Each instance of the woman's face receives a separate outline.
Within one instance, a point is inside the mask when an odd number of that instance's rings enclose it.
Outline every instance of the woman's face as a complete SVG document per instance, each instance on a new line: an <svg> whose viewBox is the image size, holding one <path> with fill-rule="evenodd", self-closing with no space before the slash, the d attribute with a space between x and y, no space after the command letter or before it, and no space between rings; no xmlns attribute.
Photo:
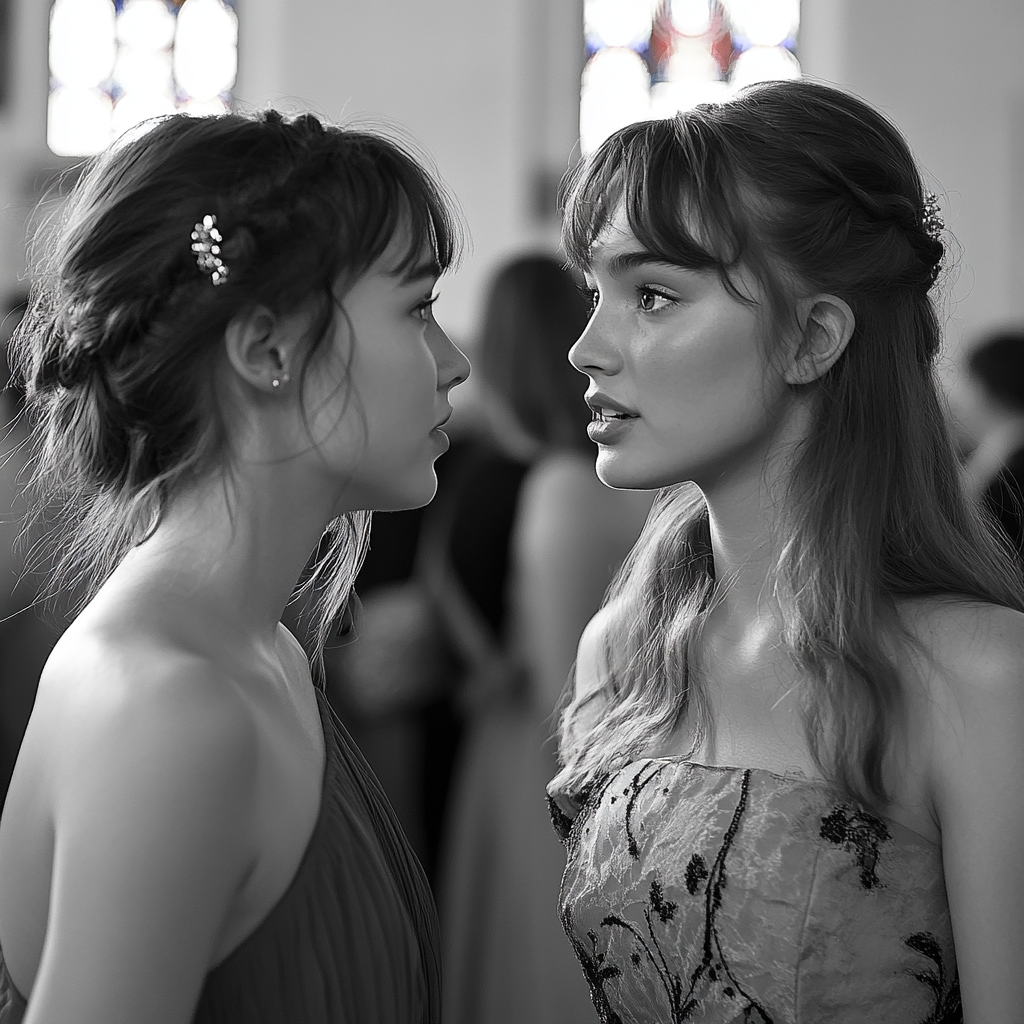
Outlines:
<svg viewBox="0 0 1024 1024"><path fill-rule="evenodd" d="M597 473L607 485L619 488L649 489L692 480L706 492L731 474L763 464L788 388L766 357L764 341L766 306L741 302L726 289L716 271L687 269L660 261L636 241L621 210L595 241L586 278L595 303L589 326L568 355L573 365L591 378L586 397L595 413L588 433L598 445ZM759 296L755 281L740 276L738 285L755 298Z"/></svg>
<svg viewBox="0 0 1024 1024"><path fill-rule="evenodd" d="M318 458L340 487L336 512L351 509L400 509L420 506L432 500L437 483L432 464L448 447L448 438L440 428L451 412L447 392L469 375L469 362L435 321L432 312L437 274L427 253L419 265L401 274L396 269L406 239L397 237L378 261L341 296L332 337L310 366L303 401Z"/></svg>

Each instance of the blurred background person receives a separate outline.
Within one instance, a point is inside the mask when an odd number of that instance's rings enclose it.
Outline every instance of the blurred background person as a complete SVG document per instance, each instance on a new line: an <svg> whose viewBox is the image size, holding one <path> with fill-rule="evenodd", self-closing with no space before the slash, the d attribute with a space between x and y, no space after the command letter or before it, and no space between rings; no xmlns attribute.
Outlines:
<svg viewBox="0 0 1024 1024"><path fill-rule="evenodd" d="M370 547L355 584L361 606L350 634L338 639L325 655L327 687L333 701L383 785L433 885L437 883L438 854L453 765L463 732L463 690L474 670L476 632L496 636L504 623L511 530L520 487L528 465L518 445L501 442L483 415L479 400L463 401L445 428L452 446L436 467L439 491L429 507L376 514Z"/></svg>
<svg viewBox="0 0 1024 1024"><path fill-rule="evenodd" d="M0 327L0 467L0 807L4 801L24 731L28 721L42 667L67 622L63 617L71 603L49 602L44 608L37 604L42 580L25 574L25 556L32 540L20 536L24 511L24 479L27 427L21 415L24 401L23 381L12 379L7 356L8 343L26 308L27 295L18 291L7 298Z"/></svg>
<svg viewBox="0 0 1024 1024"><path fill-rule="evenodd" d="M963 475L969 493L983 504L1002 527L1020 557L1024 557L1024 373L1024 326L996 331L985 336L964 357L964 373L950 397L964 458Z"/></svg>
<svg viewBox="0 0 1024 1024"><path fill-rule="evenodd" d="M594 1011L570 948L562 936L555 907L565 855L551 828L544 795L545 782L555 770L552 717L585 624L597 608L613 573L638 536L650 505L648 493L611 491L597 480L586 427L592 416L583 399L585 381L567 362L567 352L586 326L587 307L572 276L549 256L527 256L513 260L498 272L489 291L475 362L483 405L495 436L513 458L527 458L530 465L519 494L512 531L506 611L500 623L488 620L490 637L470 609L459 609L453 632L468 635L466 659L474 663L463 684L462 703L467 710L466 731L455 769L442 861L440 894L445 975L445 1019L451 1024L590 1024Z"/></svg>

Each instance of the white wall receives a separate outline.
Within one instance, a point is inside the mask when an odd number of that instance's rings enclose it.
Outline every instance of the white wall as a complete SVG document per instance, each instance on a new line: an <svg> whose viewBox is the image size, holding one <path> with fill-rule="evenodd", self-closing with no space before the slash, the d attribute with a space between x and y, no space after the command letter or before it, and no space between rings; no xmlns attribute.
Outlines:
<svg viewBox="0 0 1024 1024"><path fill-rule="evenodd" d="M952 356L963 343L969 346L988 328L1011 321L1024 322L1024 3L1018 0L803 0L804 27L800 52L805 72L848 87L886 112L906 134L933 190L940 195L945 218L961 248L960 263L948 300L947 343Z"/></svg>
<svg viewBox="0 0 1024 1024"><path fill-rule="evenodd" d="M487 0L448 0L444 4L409 0L373 3L342 0L238 0L241 21L239 101L254 106L272 103L291 108L310 106L332 119L383 119L403 125L434 162L463 208L473 247L460 270L441 284L437 316L455 337L467 341L475 328L482 289L495 263L514 250L557 244L554 220L543 221L533 214L533 188L538 170L564 171L577 135L578 78L582 65L582 0Z"/></svg>
<svg viewBox="0 0 1024 1024"><path fill-rule="evenodd" d="M554 224L534 217L532 190L538 169L554 174L566 166L576 141L579 73L582 65L581 0L237 0L241 26L238 99L251 105L311 106L329 117L383 117L406 126L461 200L474 245L461 271L442 284L438 315L458 339L467 340L475 326L482 289L495 263L514 250L555 243ZM970 342L989 326L1024 316L1024 16L1022 0L805 0L801 58L807 72L847 86L888 112L903 129L944 202L946 218L963 248L947 335ZM0 296L11 289L22 272L24 223L40 185L59 163L45 151L46 29L50 0L11 0L14 38L11 94L0 116Z"/></svg>

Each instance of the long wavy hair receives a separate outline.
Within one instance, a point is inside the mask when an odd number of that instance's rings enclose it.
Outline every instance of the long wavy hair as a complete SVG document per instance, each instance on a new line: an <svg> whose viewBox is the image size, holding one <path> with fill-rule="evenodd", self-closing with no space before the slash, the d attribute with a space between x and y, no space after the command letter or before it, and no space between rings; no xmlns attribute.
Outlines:
<svg viewBox="0 0 1024 1024"><path fill-rule="evenodd" d="M930 292L942 265L944 243L924 229L924 184L899 129L862 101L838 90L804 81L757 84L727 102L623 128L569 174L564 185L564 243L572 263L586 268L591 246L616 210L623 207L631 230L646 249L672 263L716 271L736 298L751 302L734 280L741 267L754 274L766 293L768 323L793 325L796 291L832 293L851 305L857 324L843 355L813 386L813 424L791 463L780 519L772 524L781 552L770 581L782 610L782 643L800 672L803 721L808 745L821 775L846 797L879 807L888 801L887 762L906 715L905 685L897 666L898 653L915 640L897 613L898 599L955 596L1024 610L1024 585L1013 554L985 516L963 493L934 365L940 350L940 328ZM661 492L639 541L610 588L600 620L605 670L595 693L566 692L559 727L561 770L550 789L575 795L664 740L685 718L695 753L712 723L706 684L691 667L689 654L725 580L716 579L706 502L695 485L683 483Z"/></svg>
<svg viewBox="0 0 1024 1024"><path fill-rule="evenodd" d="M409 272L430 252L440 274L458 257L460 226L446 192L405 145L380 133L327 125L309 113L290 120L271 110L254 116L168 117L145 133L111 148L87 165L58 220L39 235L30 304L11 346L12 367L26 388L26 410L34 436L31 524L43 524L47 540L35 549L32 566L49 570L50 591L77 590L85 604L133 544L149 533L181 484L228 467L224 419L212 384L219 343L231 318L258 303L285 314L313 302L315 313L301 363L300 388L344 306L336 295L368 269L400 230L409 241L396 270ZM360 510L332 521L303 587L314 595L315 663L346 602L367 543L371 513ZM192 228L208 214L216 216L230 277L218 288L198 269L191 245Z"/></svg>

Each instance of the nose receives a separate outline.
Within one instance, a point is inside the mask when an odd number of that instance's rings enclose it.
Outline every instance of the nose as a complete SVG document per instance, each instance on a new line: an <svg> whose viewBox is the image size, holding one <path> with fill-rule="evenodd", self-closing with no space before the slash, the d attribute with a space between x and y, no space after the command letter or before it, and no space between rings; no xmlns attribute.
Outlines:
<svg viewBox="0 0 1024 1024"><path fill-rule="evenodd" d="M592 376L596 373L607 375L613 375L621 369L621 360L610 337L599 311L595 311L583 333L570 350L568 357L573 367L582 373Z"/></svg>
<svg viewBox="0 0 1024 1024"><path fill-rule="evenodd" d="M438 390L448 390L465 381L471 373L471 365L467 357L451 340L447 334L435 321L431 323L428 330L437 366L438 382Z"/></svg>

